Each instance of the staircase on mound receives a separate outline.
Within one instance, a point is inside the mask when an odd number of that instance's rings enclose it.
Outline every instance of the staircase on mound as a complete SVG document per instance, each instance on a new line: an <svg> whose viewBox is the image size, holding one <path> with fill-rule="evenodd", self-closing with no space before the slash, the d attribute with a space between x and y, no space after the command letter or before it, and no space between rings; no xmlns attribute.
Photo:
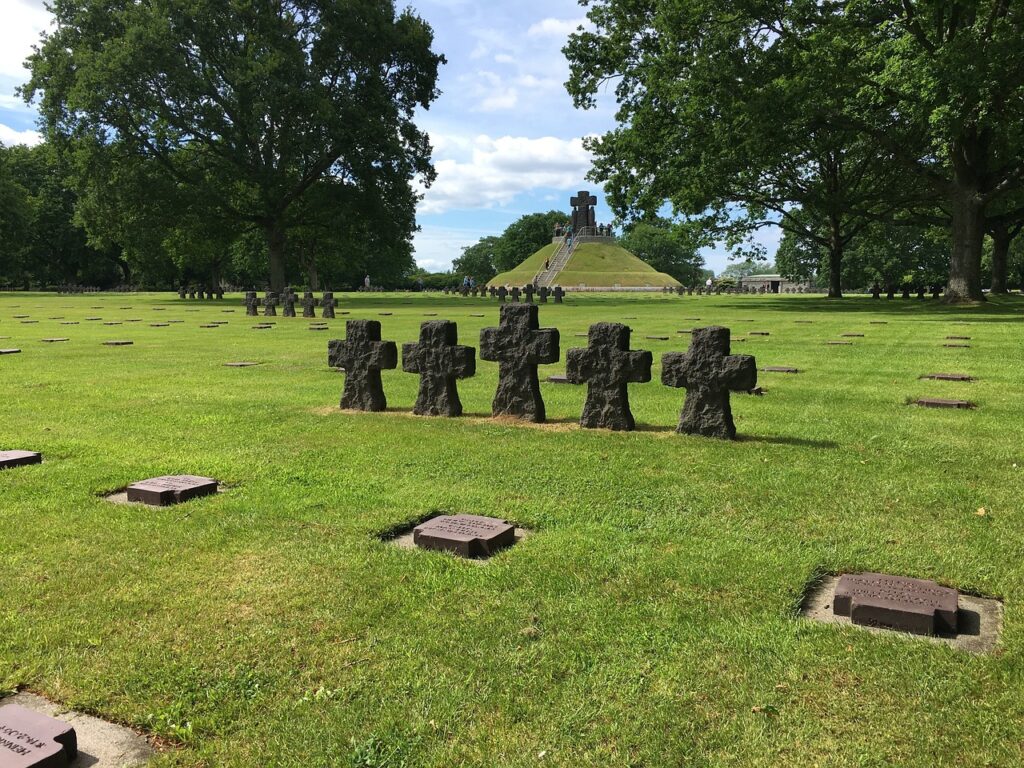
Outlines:
<svg viewBox="0 0 1024 768"><path fill-rule="evenodd" d="M568 237L563 237L557 249L548 260L548 268L539 270L534 277L533 283L538 287L550 287L558 275L564 268L578 247L580 243L596 235L596 228L585 228L570 241Z"/></svg>

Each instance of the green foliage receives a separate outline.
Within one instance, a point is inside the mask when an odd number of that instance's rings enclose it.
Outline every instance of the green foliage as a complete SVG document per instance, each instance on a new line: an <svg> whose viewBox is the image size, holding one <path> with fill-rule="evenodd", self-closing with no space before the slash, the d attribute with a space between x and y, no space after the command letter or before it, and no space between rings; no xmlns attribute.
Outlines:
<svg viewBox="0 0 1024 768"><path fill-rule="evenodd" d="M493 267L496 272L504 272L512 269L543 246L551 243L556 225L564 223L568 217L562 212L552 210L545 213L534 213L523 216L507 227L502 234L494 252Z"/></svg>
<svg viewBox="0 0 1024 768"><path fill-rule="evenodd" d="M130 223L181 212L183 205L212 223L224 219L263 230L269 255L270 283L279 291L285 283L286 235L299 224L359 220L358 232L365 237L364 261L376 257L378 244L367 233L387 232L391 247L408 252L415 201L411 179L433 180L428 137L413 124L414 113L435 99L437 71L444 58L432 52L432 29L409 10L396 13L393 2L338 1L226 3L215 0L163 0L139 3L123 0L101 4L54 0L56 26L31 58L32 77L25 89L26 98L40 97L40 109L49 136L67 142L78 156L77 181L85 187L84 169L98 165L115 204L96 199L84 221L97 232L118 234L122 245L132 241ZM338 189L329 206L302 203L325 185ZM143 201L134 194L144 176L154 182Z"/></svg>
<svg viewBox="0 0 1024 768"><path fill-rule="evenodd" d="M619 246L635 255L658 271L670 275L684 285L695 285L701 278L703 267L703 260L698 251L698 246L694 241L691 228L676 225L664 220L656 221L641 221L632 225L618 241Z"/></svg>
<svg viewBox="0 0 1024 768"><path fill-rule="evenodd" d="M481 283L485 283L497 273L494 262L494 254L501 246L501 237L489 236L481 239L475 244L463 248L462 255L453 261L453 272L459 276L471 276Z"/></svg>

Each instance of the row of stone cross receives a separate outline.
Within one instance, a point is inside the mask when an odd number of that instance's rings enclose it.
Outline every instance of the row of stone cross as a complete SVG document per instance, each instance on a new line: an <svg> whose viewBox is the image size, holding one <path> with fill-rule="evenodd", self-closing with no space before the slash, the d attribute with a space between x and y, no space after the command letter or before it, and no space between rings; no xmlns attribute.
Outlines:
<svg viewBox="0 0 1024 768"><path fill-rule="evenodd" d="M211 300L215 299L222 300L224 296L224 289L218 286L216 291L192 287L187 288L183 286L178 288L178 294L180 299L206 299Z"/></svg>
<svg viewBox="0 0 1024 768"><path fill-rule="evenodd" d="M749 391L756 386L757 368L752 355L730 355L730 331L725 327L694 329L688 352L663 354L661 380L665 386L688 389L676 431L683 433L730 439L737 436L729 402L729 391ZM539 328L537 305L511 304L502 306L499 325L480 331L480 359L499 363L499 380L492 406L493 416L511 416L538 423L545 421L545 409L539 385L537 365L554 363L560 359L559 330ZM567 350L566 377L569 383L589 385L580 424L586 428L634 430L635 422L629 406L627 384L651 381L652 352L630 349L630 327L616 323L598 323L589 327L587 347ZM418 342L402 345L402 371L420 375L419 391L413 412L419 415L456 417L463 412L456 381L476 375L475 349L458 344L456 322L434 321L422 323ZM395 342L381 340L381 323L369 320L348 320L345 339L329 341L328 365L343 369L346 377L340 404L343 409L382 411L387 407L380 371L397 368L398 352Z"/></svg>
<svg viewBox="0 0 1024 768"><path fill-rule="evenodd" d="M280 304L282 308L282 316L287 317L296 317L296 304L301 303L302 309L302 316L307 318L316 317L315 309L318 304L322 308L322 318L335 318L335 311L337 304L332 292L324 292L319 302L311 292L306 291L300 302L298 295L288 288L280 297L274 292L267 292L262 302L264 316L277 316L276 307ZM255 291L248 291L245 296L246 316L258 316L258 309L260 302Z"/></svg>
<svg viewBox="0 0 1024 768"><path fill-rule="evenodd" d="M444 289L445 294L460 294L465 297L470 296L483 298L488 295L493 299L498 299L504 303L510 296L513 302L525 301L527 303L532 303L536 294L540 303L547 303L549 296L557 304L561 304L566 293L560 286L556 286L552 289L545 286L537 288L532 284L527 284L521 288L515 285L511 289L506 286L475 286L471 287L463 286L457 289L449 288Z"/></svg>

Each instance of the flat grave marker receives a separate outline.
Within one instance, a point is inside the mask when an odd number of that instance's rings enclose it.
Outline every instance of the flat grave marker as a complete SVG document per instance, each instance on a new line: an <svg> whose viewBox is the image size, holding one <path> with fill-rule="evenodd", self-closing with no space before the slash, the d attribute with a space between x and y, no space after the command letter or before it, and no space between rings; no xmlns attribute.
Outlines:
<svg viewBox="0 0 1024 768"><path fill-rule="evenodd" d="M488 557L500 550L511 546L515 541L515 528L502 519L473 515L439 515L438 516L414 528L413 537L415 546L424 549L449 552L464 558L475 558Z"/></svg>
<svg viewBox="0 0 1024 768"><path fill-rule="evenodd" d="M69 341L69 338L63 337L56 337L52 338L45 338L41 340L44 343L56 343Z"/></svg>
<svg viewBox="0 0 1024 768"><path fill-rule="evenodd" d="M829 341L825 344L835 346L846 346L853 345L853 342L847 341Z"/></svg>
<svg viewBox="0 0 1024 768"><path fill-rule="evenodd" d="M944 348L965 349L969 349L971 345L967 344L957 343L947 343L942 345Z"/></svg>
<svg viewBox="0 0 1024 768"><path fill-rule="evenodd" d="M937 398L921 398L915 401L915 404L923 407L936 408L971 409L977 407L969 401Z"/></svg>
<svg viewBox="0 0 1024 768"><path fill-rule="evenodd" d="M42 463L42 457L41 453L29 451L17 450L10 450L8 451L0 451L0 470L16 467Z"/></svg>
<svg viewBox="0 0 1024 768"><path fill-rule="evenodd" d="M875 573L841 574L833 599L833 610L836 615L850 617L853 623L872 626L879 626L924 635L956 633L958 625L958 592L954 589L940 586L934 581Z"/></svg>
<svg viewBox="0 0 1024 768"><path fill-rule="evenodd" d="M108 341L104 341L102 345L109 346L126 346L133 345L134 342L130 340L112 340Z"/></svg>
<svg viewBox="0 0 1024 768"><path fill-rule="evenodd" d="M944 338L947 340L959 341L971 340L972 337L968 336L960 335L948 335Z"/></svg>
<svg viewBox="0 0 1024 768"><path fill-rule="evenodd" d="M261 364L257 362L245 361L240 361L238 362L230 362L224 364L225 367L242 368L256 366Z"/></svg>
<svg viewBox="0 0 1024 768"><path fill-rule="evenodd" d="M0 349L0 355L9 355L21 353L20 349L9 348L7 349Z"/></svg>
<svg viewBox="0 0 1024 768"><path fill-rule="evenodd" d="M196 498L216 493L218 489L217 481L210 478L188 475L156 477L129 485L127 489L127 501L156 506L166 506L180 503Z"/></svg>
<svg viewBox="0 0 1024 768"><path fill-rule="evenodd" d="M860 333L840 333L841 338L864 338L866 334Z"/></svg>
<svg viewBox="0 0 1024 768"><path fill-rule="evenodd" d="M924 379L944 381L970 382L975 380L973 376L967 374L955 373L940 373L923 374L920 378Z"/></svg>
<svg viewBox="0 0 1024 768"><path fill-rule="evenodd" d="M771 332L759 331L750 331L749 330L748 335L755 336L769 336Z"/></svg>
<svg viewBox="0 0 1024 768"><path fill-rule="evenodd" d="M4 768L59 768L69 765L78 755L77 738L74 728L69 724L26 708L17 704L0 705L0 765Z"/></svg>
<svg viewBox="0 0 1024 768"><path fill-rule="evenodd" d="M657 336L649 335L644 338L648 340L668 341L671 338L667 336Z"/></svg>
<svg viewBox="0 0 1024 768"><path fill-rule="evenodd" d="M570 383L567 376L563 374L556 374L548 376L547 380L549 383L562 384L566 384Z"/></svg>
<svg viewBox="0 0 1024 768"><path fill-rule="evenodd" d="M800 372L798 368L785 366L765 366L760 368L761 371L768 372L792 374L796 374Z"/></svg>

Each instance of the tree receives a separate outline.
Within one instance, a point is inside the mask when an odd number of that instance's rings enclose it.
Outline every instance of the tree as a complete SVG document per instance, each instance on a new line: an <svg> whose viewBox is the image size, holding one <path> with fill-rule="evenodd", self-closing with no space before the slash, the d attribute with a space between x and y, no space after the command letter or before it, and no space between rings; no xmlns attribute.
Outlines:
<svg viewBox="0 0 1024 768"><path fill-rule="evenodd" d="M535 213L522 216L505 229L494 253L493 266L497 273L511 270L542 247L551 243L556 225L563 223L569 218L562 212L552 210L545 213Z"/></svg>
<svg viewBox="0 0 1024 768"><path fill-rule="evenodd" d="M850 246L848 259L852 280L865 287L878 283L891 295L900 286L925 287L942 283L948 263L949 234L946 228L889 222L876 222L864 230Z"/></svg>
<svg viewBox="0 0 1024 768"><path fill-rule="evenodd" d="M494 255L499 246L500 237L489 236L480 239L476 244L462 248L462 255L453 261L453 272L459 277L472 276L480 283L485 283L497 274L494 264Z"/></svg>
<svg viewBox="0 0 1024 768"><path fill-rule="evenodd" d="M10 281L23 282L25 275L25 256L30 248L30 240L34 222L34 213L30 204L28 191L19 181L12 167L12 152L0 144L0 216L0 283L5 278Z"/></svg>
<svg viewBox="0 0 1024 768"><path fill-rule="evenodd" d="M692 236L691 230L684 226L676 226L664 219L637 222L631 225L619 240L619 245L635 255L658 271L670 275L684 285L693 285L701 279L704 262L698 252L698 245Z"/></svg>
<svg viewBox="0 0 1024 768"><path fill-rule="evenodd" d="M282 291L285 284L286 237L299 201L326 178L347 187L353 199L374 195L377 188L410 188L414 176L429 184L433 177L428 137L412 123L416 108L427 108L436 96L437 67L445 60L431 50L433 35L428 24L408 10L398 14L389 0L255 0L244 4L214 0L116 0L100 3L53 0L55 27L30 59L32 77L22 92L27 100L41 95L40 110L47 133L70 141L82 152L100 152L114 144L127 156L153 161L163 176L198 209L262 230L267 246L271 288ZM374 229L404 228L405 237L412 233L408 219L373 221Z"/></svg>

